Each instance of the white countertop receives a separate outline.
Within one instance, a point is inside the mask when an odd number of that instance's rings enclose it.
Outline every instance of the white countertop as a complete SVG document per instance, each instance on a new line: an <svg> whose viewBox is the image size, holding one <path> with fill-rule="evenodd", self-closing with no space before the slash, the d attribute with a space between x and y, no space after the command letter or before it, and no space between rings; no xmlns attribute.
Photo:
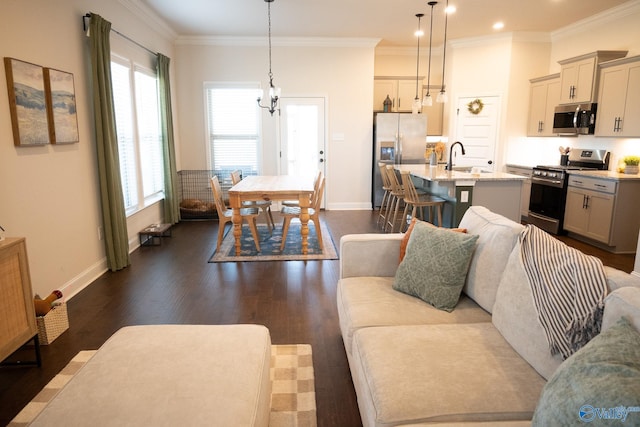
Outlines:
<svg viewBox="0 0 640 427"><path fill-rule="evenodd" d="M506 166L509 167L519 168L526 169L532 169L537 165L528 165L512 163L507 163Z"/></svg>
<svg viewBox="0 0 640 427"><path fill-rule="evenodd" d="M569 170L566 172L572 175L590 177L617 181L628 180L640 180L640 174L630 174L620 173L616 171L587 170Z"/></svg>
<svg viewBox="0 0 640 427"><path fill-rule="evenodd" d="M501 172L483 172L476 174L466 172L454 171L445 171L444 165L432 166L425 164L408 164L404 165L396 165L395 169L399 171L408 171L413 176L430 181L522 181L527 177Z"/></svg>

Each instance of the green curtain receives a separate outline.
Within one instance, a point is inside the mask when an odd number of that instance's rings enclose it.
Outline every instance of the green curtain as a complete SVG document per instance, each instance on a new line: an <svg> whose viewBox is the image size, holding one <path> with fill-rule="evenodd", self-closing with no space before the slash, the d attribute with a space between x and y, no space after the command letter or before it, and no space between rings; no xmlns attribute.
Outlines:
<svg viewBox="0 0 640 427"><path fill-rule="evenodd" d="M105 20L96 14L91 14L89 37L93 86L93 100L99 179L104 230L104 235L108 269L117 271L130 265L127 224L121 182L114 105L112 93L110 38L111 23Z"/></svg>
<svg viewBox="0 0 640 427"><path fill-rule="evenodd" d="M157 70L159 86L159 94L161 125L163 141L164 179L164 222L171 224L176 224L180 219L180 215L177 184L177 176L175 156L174 135L173 128L169 70L170 58L158 53L157 56Z"/></svg>

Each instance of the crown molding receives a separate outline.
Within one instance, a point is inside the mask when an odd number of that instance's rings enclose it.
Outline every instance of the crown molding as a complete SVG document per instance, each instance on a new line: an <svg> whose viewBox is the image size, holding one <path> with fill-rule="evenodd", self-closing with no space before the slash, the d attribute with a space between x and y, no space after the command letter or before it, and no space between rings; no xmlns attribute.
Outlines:
<svg viewBox="0 0 640 427"><path fill-rule="evenodd" d="M473 47L494 44L501 41L512 42L545 43L550 43L551 39L549 33L539 32L508 32L504 33L496 34L486 36L466 38L450 40L450 45L455 48Z"/></svg>
<svg viewBox="0 0 640 427"><path fill-rule="evenodd" d="M631 1L604 11L600 13L576 22L572 24L551 33L551 40L555 42L564 38L577 35L588 31L592 29L610 23L614 25L616 21L631 15L640 13L640 0L631 0Z"/></svg>
<svg viewBox="0 0 640 427"><path fill-rule="evenodd" d="M175 40L179 36L167 23L148 7L139 0L118 0L120 4L121 4L144 22L148 24L155 31L166 37L171 41Z"/></svg>
<svg viewBox="0 0 640 427"><path fill-rule="evenodd" d="M407 56L416 57L416 46L410 47L394 46L396 47L388 46L380 46L375 48L375 52L377 56ZM443 50L441 45L437 47L432 47L432 55L436 56L441 55ZM424 52L424 50L421 46L421 52Z"/></svg>
<svg viewBox="0 0 640 427"><path fill-rule="evenodd" d="M551 38L549 33L539 32L508 32L485 36L454 39L448 40L448 45L452 47L470 47L494 44L501 41L514 42L545 43L551 43ZM394 47L380 46L376 48L376 55L385 56L416 56L416 47L410 47L396 46ZM442 45L432 48L433 55L438 55L442 54L443 49Z"/></svg>
<svg viewBox="0 0 640 427"><path fill-rule="evenodd" d="M326 47L349 48L374 48L380 41L380 39L372 38L333 38L311 37L277 37L272 39L272 45L282 47ZM175 41L175 45L198 45L221 46L264 47L269 45L267 37L247 37L225 36L178 36Z"/></svg>

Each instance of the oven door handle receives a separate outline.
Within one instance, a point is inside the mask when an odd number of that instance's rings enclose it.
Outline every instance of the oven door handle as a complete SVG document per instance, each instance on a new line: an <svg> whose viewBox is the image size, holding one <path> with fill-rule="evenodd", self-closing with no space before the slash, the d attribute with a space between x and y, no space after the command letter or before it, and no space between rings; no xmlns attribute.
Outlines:
<svg viewBox="0 0 640 427"><path fill-rule="evenodd" d="M533 177L531 178L532 182L536 182L544 185L553 186L562 186L563 181L559 180L550 180Z"/></svg>

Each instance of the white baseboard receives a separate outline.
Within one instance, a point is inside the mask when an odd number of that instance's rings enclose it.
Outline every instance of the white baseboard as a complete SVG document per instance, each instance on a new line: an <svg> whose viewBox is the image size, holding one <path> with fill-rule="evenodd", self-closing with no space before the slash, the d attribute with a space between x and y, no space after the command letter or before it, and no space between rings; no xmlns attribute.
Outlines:
<svg viewBox="0 0 640 427"><path fill-rule="evenodd" d="M107 271L107 266L106 257L105 257L88 268L63 285L60 289L64 296L65 300L69 300L78 293L89 285L104 273Z"/></svg>
<svg viewBox="0 0 640 427"><path fill-rule="evenodd" d="M372 210L370 201L369 203L335 203L327 205L326 209L329 210Z"/></svg>

